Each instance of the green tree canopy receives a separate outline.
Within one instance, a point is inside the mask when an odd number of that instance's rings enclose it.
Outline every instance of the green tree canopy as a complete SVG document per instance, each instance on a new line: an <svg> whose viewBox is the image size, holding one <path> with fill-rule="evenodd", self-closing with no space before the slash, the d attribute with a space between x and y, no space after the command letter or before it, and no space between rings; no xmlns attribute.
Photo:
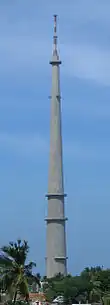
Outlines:
<svg viewBox="0 0 110 305"><path fill-rule="evenodd" d="M10 242L9 245L3 247L2 250L12 257L15 260L8 266L4 264L1 264L0 274L1 276L1 286L10 297L15 303L18 294L23 296L27 301L29 298L29 285L33 280L37 282L36 283L40 284L39 279L37 276L33 276L32 273L32 268L37 265L33 262L26 264L26 261L29 250L28 242L24 240L23 243L20 239L16 241L18 242Z"/></svg>

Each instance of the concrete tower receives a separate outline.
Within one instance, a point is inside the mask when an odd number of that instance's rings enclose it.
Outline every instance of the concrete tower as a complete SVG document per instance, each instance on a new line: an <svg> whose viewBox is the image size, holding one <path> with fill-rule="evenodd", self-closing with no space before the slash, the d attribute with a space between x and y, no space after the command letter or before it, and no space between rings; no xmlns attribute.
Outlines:
<svg viewBox="0 0 110 305"><path fill-rule="evenodd" d="M66 275L67 271L66 243L65 225L66 217L65 219L64 198L66 195L64 194L63 173L62 150L62 142L61 119L61 107L60 84L60 79L59 70L61 62L59 59L57 48L57 17L58 16L54 15L54 29L53 46L53 50L52 59L50 63L52 67L52 80L51 103L51 112L50 135L50 145L49 168L49 178L47 200L48 198L48 211L46 220L47 226L47 234L46 245L47 249L46 258L46 275L48 279L54 276L59 273Z"/></svg>

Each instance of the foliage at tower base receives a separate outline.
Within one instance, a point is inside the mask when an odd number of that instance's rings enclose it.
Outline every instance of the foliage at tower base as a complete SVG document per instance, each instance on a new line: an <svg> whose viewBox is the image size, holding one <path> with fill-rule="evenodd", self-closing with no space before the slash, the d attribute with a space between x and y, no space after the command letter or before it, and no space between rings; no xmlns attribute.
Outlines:
<svg viewBox="0 0 110 305"><path fill-rule="evenodd" d="M21 242L21 240L17 240L17 242L13 243L14 242L10 242L8 246L3 246L2 251L12 258L14 258L9 262L11 263L7 265L7 261L0 259L0 291L5 292L6 298L8 301L12 301L15 303L18 297L18 296L23 298L24 300L28 301L29 299L29 285L34 282L33 281L40 285L40 281L39 281L38 277L33 275L32 272L33 267L37 265L33 262L28 263L30 264L26 264L27 254L28 256L29 248L28 243L25 241Z"/></svg>
<svg viewBox="0 0 110 305"><path fill-rule="evenodd" d="M103 268L97 267L95 268L87 268L78 276L73 276L69 275L65 277L61 276L60 274L55 277L54 278L45 280L44 289L47 299L50 302L58 296L63 296L64 303L68 304L72 304L74 303L76 304L80 302L83 303L100 303L104 305L110 305L110 269L104 270Z"/></svg>

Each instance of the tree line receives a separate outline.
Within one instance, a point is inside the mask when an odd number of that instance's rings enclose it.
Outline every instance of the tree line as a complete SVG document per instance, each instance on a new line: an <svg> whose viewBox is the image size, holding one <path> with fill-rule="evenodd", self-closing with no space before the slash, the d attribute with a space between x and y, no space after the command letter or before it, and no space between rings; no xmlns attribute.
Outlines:
<svg viewBox="0 0 110 305"><path fill-rule="evenodd" d="M105 269L99 266L96 267L86 268L82 271L80 275L76 276L69 274L65 277L58 273L54 278L48 279L44 276L42 279L39 274L33 275L33 268L37 265L33 262L26 263L29 251L29 246L27 241L18 240L15 242L10 242L9 245L2 247L2 250L5 255L4 257L1 253L0 260L0 290L2 295L3 291L7 296L7 300L13 301L15 304L18 297L23 299L27 302L29 302L29 291L30 287L35 289L36 285L40 288L42 281L43 292L45 296L47 302L51 302L58 296L63 296L64 303L68 304L79 303L100 303L106 305L110 305L110 269Z"/></svg>
<svg viewBox="0 0 110 305"><path fill-rule="evenodd" d="M89 268L85 268L85 270L81 272L81 274L77 276L68 275L64 277L60 274L55 277L52 279L48 279L47 283L43 286L45 286L45 291L47 299L48 300L50 301L60 295L62 295L66 304L87 303L99 303L107 305L110 305L110 269L104 270L103 268L99 267L94 267Z"/></svg>

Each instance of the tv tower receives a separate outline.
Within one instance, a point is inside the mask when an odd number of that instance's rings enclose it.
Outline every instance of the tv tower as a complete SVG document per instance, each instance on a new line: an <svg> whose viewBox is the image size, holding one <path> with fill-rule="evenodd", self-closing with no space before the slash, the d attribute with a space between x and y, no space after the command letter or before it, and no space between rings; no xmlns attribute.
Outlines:
<svg viewBox="0 0 110 305"><path fill-rule="evenodd" d="M52 69L52 77L51 102L51 112L50 135L50 144L49 167L49 171L48 192L46 196L48 200L48 209L46 221L47 226L46 229L47 236L46 243L46 275L48 279L54 276L59 273L66 275L67 273L67 265L66 244L66 240L65 223L67 219L65 216L65 212L64 199L65 198L63 176L63 168L62 145L62 141L61 118L61 106L60 83L60 66L61 62L59 58L57 47L57 17L58 16L54 15L54 26L53 47L53 51L52 58L50 62Z"/></svg>

